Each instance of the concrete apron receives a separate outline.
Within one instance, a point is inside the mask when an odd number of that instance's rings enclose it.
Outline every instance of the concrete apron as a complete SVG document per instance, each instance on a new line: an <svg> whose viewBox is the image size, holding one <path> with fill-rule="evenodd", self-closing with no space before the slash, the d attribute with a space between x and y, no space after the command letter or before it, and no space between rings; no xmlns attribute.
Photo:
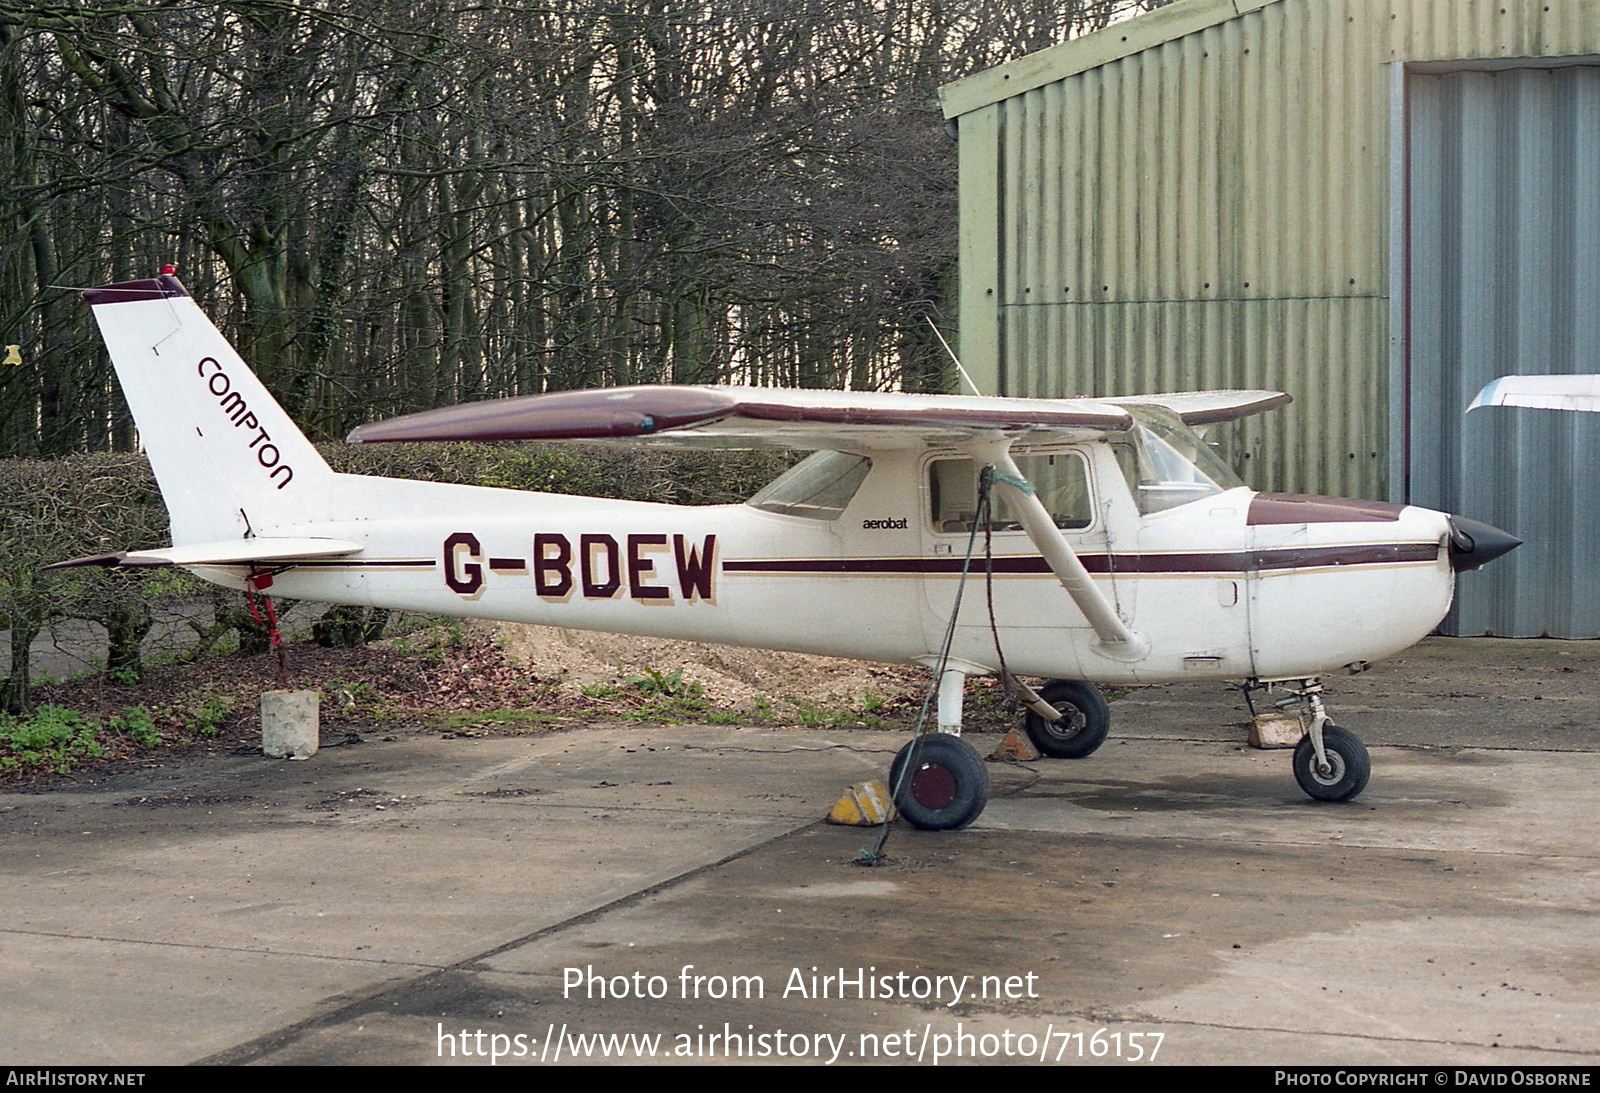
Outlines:
<svg viewBox="0 0 1600 1093"><path fill-rule="evenodd" d="M1204 728L1187 740L1134 736L1141 692L1114 705L1113 740L1091 759L994 769L996 798L974 829L946 835L896 830L883 868L851 865L872 832L816 824L844 785L882 772L900 739L892 734L609 725L543 738L450 740L420 735L327 750L301 764L231 757L125 776L90 791L0 795L0 868L6 878L0 932L0 1053L10 1063L453 1063L552 1061L602 1061L599 1034L659 1034L658 1061L784 1061L791 1050L821 1061L1002 1061L1119 1062L1155 1050L1157 1063L1595 1064L1600 1048L1600 867L1592 818L1600 755L1588 751L1375 747L1372 787L1347 806L1313 805L1294 787L1286 752L1253 752L1220 723L1233 715L1214 692L1153 696ZM615 1046L613 1061L640 1061L640 1041Z"/></svg>

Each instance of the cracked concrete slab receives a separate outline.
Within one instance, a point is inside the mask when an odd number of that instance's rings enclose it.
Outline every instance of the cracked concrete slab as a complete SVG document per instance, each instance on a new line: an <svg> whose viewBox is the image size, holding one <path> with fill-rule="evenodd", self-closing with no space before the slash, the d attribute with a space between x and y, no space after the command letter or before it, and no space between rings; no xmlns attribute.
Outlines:
<svg viewBox="0 0 1600 1093"><path fill-rule="evenodd" d="M544 737L451 739L416 734L323 752L303 764L216 757L120 776L87 792L0 793L0 1054L14 1064L542 1063L561 1062L957 1062L1168 1063L1585 1065L1600 1059L1600 859L1593 818L1600 763L1600 693L1589 690L1600 657L1588 642L1432 642L1373 673L1336 685L1333 714L1373 745L1373 783L1356 802L1320 806L1299 795L1285 753L1244 749L1236 694L1200 684L1132 692L1113 703L1113 739L1090 759L993 767L994 800L978 823L961 833L892 832L878 868L854 864L874 834L818 822L844 785L881 772L901 740L887 732L604 724Z"/></svg>

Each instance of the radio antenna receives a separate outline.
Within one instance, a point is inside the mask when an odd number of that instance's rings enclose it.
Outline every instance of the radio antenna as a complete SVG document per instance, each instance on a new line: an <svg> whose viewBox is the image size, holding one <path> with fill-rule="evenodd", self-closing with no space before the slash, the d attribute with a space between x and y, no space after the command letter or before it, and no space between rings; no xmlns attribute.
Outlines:
<svg viewBox="0 0 1600 1093"><path fill-rule="evenodd" d="M924 318L953 362L960 376L975 395L982 397L982 393L967 372L930 316L924 314Z"/></svg>

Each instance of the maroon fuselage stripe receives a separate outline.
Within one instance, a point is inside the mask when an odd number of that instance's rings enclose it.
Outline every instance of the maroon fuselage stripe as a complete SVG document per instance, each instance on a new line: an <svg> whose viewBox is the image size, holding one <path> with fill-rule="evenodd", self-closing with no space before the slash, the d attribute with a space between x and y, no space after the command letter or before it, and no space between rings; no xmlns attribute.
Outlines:
<svg viewBox="0 0 1600 1093"><path fill-rule="evenodd" d="M1240 573L1320 567L1431 562L1438 560L1439 543L1429 542L1270 549L1234 552L1143 554L1081 554L1080 559L1090 573L1159 574ZM963 559L951 557L933 558L781 559L760 561L723 561L723 571L730 573L793 573L857 575L924 574L954 574L963 571ZM993 558L993 572L1000 574L1049 574L1048 562L1037 555ZM986 572L985 560L975 557L967 567L973 574Z"/></svg>
<svg viewBox="0 0 1600 1093"><path fill-rule="evenodd" d="M281 560L275 564L293 564L299 568L350 568L373 567L396 568L394 567L430 568L439 564L433 559L371 559L369 560L322 560L295 562L291 560Z"/></svg>
<svg viewBox="0 0 1600 1093"><path fill-rule="evenodd" d="M1240 573L1322 567L1435 562L1441 547L1434 542L1415 542L1265 549L1246 551L1103 554L1079 554L1087 572L1103 574L1177 574ZM725 572L745 574L932 575L961 573L964 560L947 556L915 558L900 557L823 559L724 560L721 567ZM299 568L434 568L438 563L433 559L325 559L297 562L278 560L271 564L292 564ZM1051 573L1047 562L1040 556L1005 556L993 558L994 574L1041 575ZM489 558L490 570L502 572L527 570L526 559ZM985 573L985 559L974 558L966 567L972 573Z"/></svg>

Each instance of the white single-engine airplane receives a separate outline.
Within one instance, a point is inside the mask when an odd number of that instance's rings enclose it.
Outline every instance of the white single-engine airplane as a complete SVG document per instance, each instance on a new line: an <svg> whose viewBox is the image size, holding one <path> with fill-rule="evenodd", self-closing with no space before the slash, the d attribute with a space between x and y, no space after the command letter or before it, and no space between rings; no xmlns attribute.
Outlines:
<svg viewBox="0 0 1600 1093"><path fill-rule="evenodd" d="M1133 685L1212 677L1283 689L1306 729L1292 760L1298 783L1315 799L1346 800L1363 790L1371 765L1362 742L1327 720L1319 678L1402 651L1430 632L1451 605L1455 576L1517 546L1514 537L1474 521L1400 504L1257 493L1247 488L1193 430L1287 403L1287 395L1256 390L1063 400L706 387L641 387L566 392L469 404L358 427L350 441L541 439L811 449L814 453L743 504L689 507L335 474L167 269L160 277L86 290L170 513L174 547L81 559L65 564L180 565L224 586L314 600L927 665L938 673L937 732L918 736L897 755L890 778L902 813L917 826L939 829L970 824L987 803L987 769L959 735L964 677L1003 671L1051 680L1028 698L1027 733L1047 756L1083 758L1105 739L1110 713L1095 684ZM969 574L978 590L960 601Z"/></svg>

